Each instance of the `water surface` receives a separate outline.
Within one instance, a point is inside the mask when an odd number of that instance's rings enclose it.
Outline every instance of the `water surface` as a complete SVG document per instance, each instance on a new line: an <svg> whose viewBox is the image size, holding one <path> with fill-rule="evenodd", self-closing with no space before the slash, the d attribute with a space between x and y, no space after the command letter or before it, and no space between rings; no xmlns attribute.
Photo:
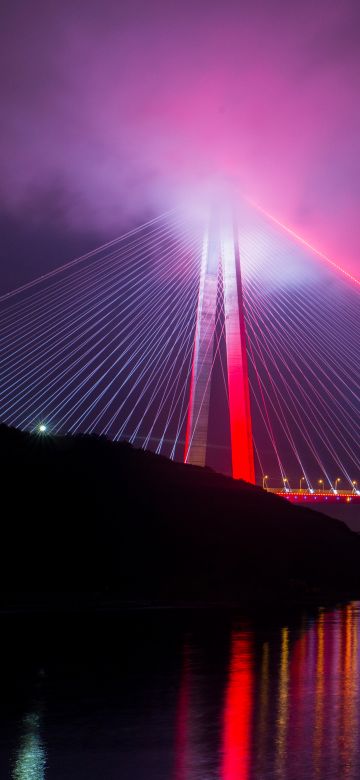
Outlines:
<svg viewBox="0 0 360 780"><path fill-rule="evenodd" d="M353 603L341 607L273 617L267 614L250 616L198 612L139 612L125 615L114 612L86 616L2 615L0 725L0 777L16 780L184 780L247 780L269 778L281 780L354 780L360 778L359 689L359 603Z"/></svg>

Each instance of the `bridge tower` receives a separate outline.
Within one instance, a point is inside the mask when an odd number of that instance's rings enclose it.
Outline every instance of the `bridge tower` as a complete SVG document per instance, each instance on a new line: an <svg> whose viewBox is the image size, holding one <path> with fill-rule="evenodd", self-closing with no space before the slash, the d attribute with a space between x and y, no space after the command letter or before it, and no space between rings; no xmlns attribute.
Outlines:
<svg viewBox="0 0 360 780"><path fill-rule="evenodd" d="M188 416L185 446L184 461L196 465L205 466L206 459L215 331L216 307L220 272L223 278L223 293L229 405L232 469L232 476L255 484L254 459L246 342L246 331L243 302L240 255L237 224L230 212L213 215L204 239L200 279Z"/></svg>

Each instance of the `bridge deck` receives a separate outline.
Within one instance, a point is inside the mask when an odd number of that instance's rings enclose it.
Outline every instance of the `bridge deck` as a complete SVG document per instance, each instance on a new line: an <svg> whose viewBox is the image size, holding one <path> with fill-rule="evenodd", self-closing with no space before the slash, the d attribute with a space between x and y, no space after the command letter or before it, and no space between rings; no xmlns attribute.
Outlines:
<svg viewBox="0 0 360 780"><path fill-rule="evenodd" d="M333 491L315 491L312 493L308 490L290 490L286 491L280 488L266 488L267 492L273 493L280 496L293 503L318 503L332 503L330 504L339 503L356 504L360 503L360 492L339 490L335 492Z"/></svg>

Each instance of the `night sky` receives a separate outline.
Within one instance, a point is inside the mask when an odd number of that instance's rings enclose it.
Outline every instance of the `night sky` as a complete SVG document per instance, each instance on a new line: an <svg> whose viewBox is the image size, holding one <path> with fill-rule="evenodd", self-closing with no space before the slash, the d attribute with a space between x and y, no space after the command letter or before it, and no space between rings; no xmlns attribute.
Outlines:
<svg viewBox="0 0 360 780"><path fill-rule="evenodd" d="M194 195L200 198L209 186L226 178L355 274L359 271L360 106L358 95L360 60L360 7L357 0L317 0L283 0L236 2L141 0L66 0L62 2L9 0L3 4L0 34L1 88L0 204L1 246L0 290L4 291L105 238L119 234L124 226L139 222Z"/></svg>

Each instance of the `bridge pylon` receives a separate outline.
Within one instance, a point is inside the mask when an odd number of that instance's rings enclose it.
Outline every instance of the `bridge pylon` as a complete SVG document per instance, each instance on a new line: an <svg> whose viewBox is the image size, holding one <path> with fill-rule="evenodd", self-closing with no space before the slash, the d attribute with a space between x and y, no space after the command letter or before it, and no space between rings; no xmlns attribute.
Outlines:
<svg viewBox="0 0 360 780"><path fill-rule="evenodd" d="M216 310L220 276L222 274L223 283L220 293L223 297L227 368L227 384L229 400L229 414L231 445L232 476L255 484L254 458L246 341L246 335L241 274L241 265L237 224L230 211L213 215L204 237L193 358L184 458L185 463L205 466L208 440L210 398L214 352Z"/></svg>

